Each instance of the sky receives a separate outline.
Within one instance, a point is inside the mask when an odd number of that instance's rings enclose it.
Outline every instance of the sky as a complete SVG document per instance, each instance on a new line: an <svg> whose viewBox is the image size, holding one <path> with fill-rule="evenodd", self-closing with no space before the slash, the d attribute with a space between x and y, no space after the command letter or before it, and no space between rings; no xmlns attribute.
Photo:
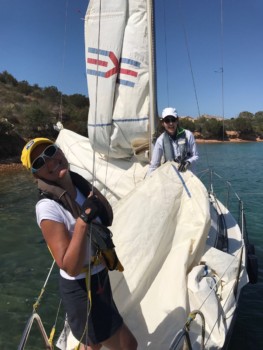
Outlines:
<svg viewBox="0 0 263 350"><path fill-rule="evenodd" d="M155 5L156 33L156 51L158 112L169 105L175 107L180 115L196 117L203 114L208 114L227 118L236 117L243 111L254 113L263 110L263 0L157 0ZM88 96L85 68L84 29L84 17L89 0L0 0L0 72L7 71L19 81L26 80L30 85L37 84L41 87L55 86L65 94L81 94Z"/></svg>

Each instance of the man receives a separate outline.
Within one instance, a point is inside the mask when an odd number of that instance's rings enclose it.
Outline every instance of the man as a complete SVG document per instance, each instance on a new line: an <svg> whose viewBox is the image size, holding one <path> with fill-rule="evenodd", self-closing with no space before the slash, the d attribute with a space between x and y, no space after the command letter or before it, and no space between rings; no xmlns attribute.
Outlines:
<svg viewBox="0 0 263 350"><path fill-rule="evenodd" d="M162 158L163 157L165 162L168 161L174 161L178 163L178 170L182 172L186 171L188 168L194 171L194 165L198 158L198 154L194 137L192 133L188 130L184 129L179 126L179 120L178 115L175 108L171 107L167 107L162 111L161 122L164 128L164 132L157 138L154 148L150 165L148 171L148 175L160 166Z"/></svg>
<svg viewBox="0 0 263 350"><path fill-rule="evenodd" d="M27 143L22 151L21 160L23 165L32 172L33 176L37 179L40 198L36 205L36 211L37 221L46 242L60 270L60 293L72 333L80 344L80 349L98 350L104 345L107 349L118 350L137 350L136 340L124 322L116 307L112 295L107 268L102 260L94 260L95 252L87 233L97 223L110 225L113 218L111 208L105 197L80 176L69 171L69 164L62 150L50 140L45 138L35 138ZM87 270L89 274L86 281Z"/></svg>

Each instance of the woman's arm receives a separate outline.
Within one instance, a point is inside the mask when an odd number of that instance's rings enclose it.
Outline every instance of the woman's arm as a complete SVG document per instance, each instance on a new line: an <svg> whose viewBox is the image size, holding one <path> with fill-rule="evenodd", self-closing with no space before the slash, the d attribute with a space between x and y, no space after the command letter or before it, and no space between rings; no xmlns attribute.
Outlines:
<svg viewBox="0 0 263 350"><path fill-rule="evenodd" d="M54 259L59 267L72 276L78 275L81 271L83 267L86 255L87 239L87 233L88 225L80 218L78 218L75 226L72 238L71 238L66 226L62 223L55 221L46 219L42 220L40 225L41 227L42 233Z"/></svg>

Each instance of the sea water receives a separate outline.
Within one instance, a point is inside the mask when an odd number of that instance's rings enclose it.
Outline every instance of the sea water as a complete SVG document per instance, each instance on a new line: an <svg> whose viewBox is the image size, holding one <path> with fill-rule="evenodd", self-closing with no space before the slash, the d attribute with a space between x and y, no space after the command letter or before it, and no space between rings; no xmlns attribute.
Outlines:
<svg viewBox="0 0 263 350"><path fill-rule="evenodd" d="M0 173L0 248L1 252L0 269L0 303L1 307L0 318L0 349L17 349L26 324L33 311L33 306L40 294L45 282L52 260L35 220L34 206L37 200L36 186L30 174L23 170L15 170L15 171ZM247 285L243 290L237 314L237 318L229 346L230 350L242 350L263 349L263 283L262 263L263 253L263 212L262 207L263 185L262 177L263 171L262 155L263 151L263 143L244 143L236 144L204 144L198 145L200 159L197 165L197 175L201 176L204 169L212 167L216 173L230 181L234 189L244 202L250 242L255 244L256 252L259 262L259 279L257 285ZM59 305L57 278L58 271L56 267L46 286L43 296L37 306L36 311L40 314L48 336L53 325L57 321L57 332L59 332L63 319L63 310L59 313L57 312ZM28 350L37 350L45 348L39 334L38 328L34 322L26 348Z"/></svg>
<svg viewBox="0 0 263 350"><path fill-rule="evenodd" d="M258 258L259 268L258 283L254 285L249 284L243 289L238 308L237 317L228 349L233 350L258 350L263 349L263 282L262 260L263 258L263 183L263 143L234 143L222 144L206 144L198 145L200 156L198 167L199 172L206 166L211 167L226 180L231 181L233 188L238 194L240 198L243 202L246 215L247 228L249 236L249 241L255 245L256 253Z"/></svg>

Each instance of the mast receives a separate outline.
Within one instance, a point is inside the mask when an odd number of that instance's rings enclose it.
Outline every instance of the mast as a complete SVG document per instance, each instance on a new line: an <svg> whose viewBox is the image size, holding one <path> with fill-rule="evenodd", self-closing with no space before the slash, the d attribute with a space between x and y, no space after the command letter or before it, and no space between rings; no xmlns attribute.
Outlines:
<svg viewBox="0 0 263 350"><path fill-rule="evenodd" d="M153 146L152 141L157 128L157 110L156 89L156 85L155 62L155 46L154 23L154 5L153 0L147 0L147 17L148 43L149 65L149 100L150 106L149 110L150 114L149 119L150 123L149 124L149 146L150 156L151 158L152 150Z"/></svg>

